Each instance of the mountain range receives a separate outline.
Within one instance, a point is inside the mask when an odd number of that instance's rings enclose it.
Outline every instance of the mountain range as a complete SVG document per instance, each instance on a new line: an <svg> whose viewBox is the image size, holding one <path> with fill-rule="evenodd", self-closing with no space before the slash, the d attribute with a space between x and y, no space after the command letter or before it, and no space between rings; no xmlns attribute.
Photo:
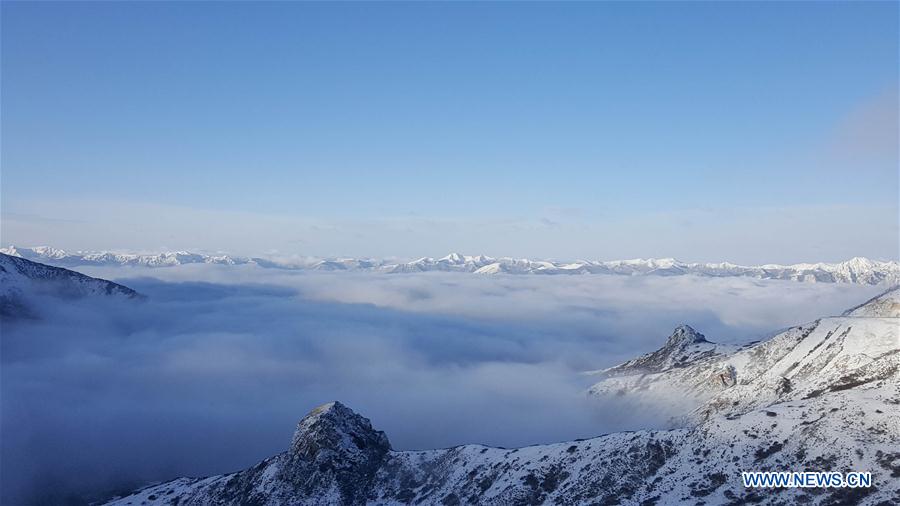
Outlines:
<svg viewBox="0 0 900 506"><path fill-rule="evenodd" d="M522 259L508 257L468 256L453 253L438 259L427 257L407 262L389 260L350 258L307 258L299 261L270 258L204 254L181 251L144 254L101 252L72 252L49 247L26 248L12 246L0 249L0 253L62 267L95 266L129 266L166 267L189 264L244 265L250 264L265 268L324 271L368 271L388 273L407 273L436 271L484 274L532 274L561 275L588 274L674 276L689 275L716 277L742 277L813 282L870 284L900 284L900 261L878 261L860 257L837 263L804 263L788 265L771 264L747 266L725 262L719 263L682 262L671 258L603 261L582 260L570 262Z"/></svg>
<svg viewBox="0 0 900 506"><path fill-rule="evenodd" d="M589 504L658 505L666 504L881 505L900 504L900 344L900 288L895 288L838 316L826 317L785 330L766 340L739 347L717 345L686 324L676 328L660 349L608 369L594 372L598 382L587 392L587 403L607 396L669 403L682 409L679 428L615 433L584 440L509 449L474 444L436 450L394 451L386 435L372 427L371 422L338 401L317 407L299 421L287 451L239 472L202 478L179 478L110 500L109 505L233 505L410 504L445 505L476 504L507 505L542 504L574 505ZM871 471L874 486L862 488L744 488L741 471Z"/></svg>

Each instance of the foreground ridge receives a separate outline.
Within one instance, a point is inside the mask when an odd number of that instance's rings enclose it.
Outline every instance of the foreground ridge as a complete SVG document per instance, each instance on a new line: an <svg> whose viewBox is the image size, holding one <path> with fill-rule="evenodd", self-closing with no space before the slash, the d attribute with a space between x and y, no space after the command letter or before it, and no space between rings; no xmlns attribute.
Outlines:
<svg viewBox="0 0 900 506"><path fill-rule="evenodd" d="M67 299L97 296L131 299L139 299L143 297L131 288L106 280L92 277L63 268L45 265L22 258L0 253L0 316L11 319L22 318L34 318L36 315L30 299L36 295Z"/></svg>
<svg viewBox="0 0 900 506"><path fill-rule="evenodd" d="M443 272L465 272L488 275L505 274L534 274L557 275L591 274L668 276L691 275L713 277L743 277L813 282L869 284L900 284L900 261L877 261L859 257L837 263L802 263L789 265L771 264L748 266L733 264L727 262L717 263L682 262L671 258L600 261L581 260L573 262L522 259L509 257L467 256L453 253L438 259L427 257L408 262L402 262L365 258L308 258L301 260L289 260L225 255L211 255L182 251L142 254L103 252L72 252L49 247L26 248L12 246L0 249L0 253L64 267L92 265L103 266L125 266L168 267L187 264L248 265L278 269L328 271L367 271L388 273Z"/></svg>
<svg viewBox="0 0 900 506"><path fill-rule="evenodd" d="M472 504L683 504L896 504L900 497L900 381L900 290L895 288L842 316L827 318L787 330L768 340L737 349L720 347L686 325L678 327L661 350L599 373L602 379L591 391L596 395L640 396L666 385L667 394L694 395L698 405L685 415L689 423L679 429L616 433L585 440L512 449L467 445L441 450L393 451L385 434L372 428L370 421L337 401L315 408L300 421L288 450L241 472L205 478L180 478L110 501L111 505L153 505ZM873 474L872 488L772 489L743 488L741 471L867 471Z"/></svg>

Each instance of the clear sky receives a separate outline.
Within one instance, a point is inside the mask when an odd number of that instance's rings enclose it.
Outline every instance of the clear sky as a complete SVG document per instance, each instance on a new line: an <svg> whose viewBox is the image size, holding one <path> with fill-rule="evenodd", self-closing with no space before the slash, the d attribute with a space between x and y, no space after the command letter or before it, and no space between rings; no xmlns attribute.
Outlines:
<svg viewBox="0 0 900 506"><path fill-rule="evenodd" d="M253 254L416 256L458 252L571 259L674 256L686 260L728 260L748 263L838 260L857 255L896 259L898 251L898 3L84 3L2 3L2 243L85 249L191 249Z"/></svg>

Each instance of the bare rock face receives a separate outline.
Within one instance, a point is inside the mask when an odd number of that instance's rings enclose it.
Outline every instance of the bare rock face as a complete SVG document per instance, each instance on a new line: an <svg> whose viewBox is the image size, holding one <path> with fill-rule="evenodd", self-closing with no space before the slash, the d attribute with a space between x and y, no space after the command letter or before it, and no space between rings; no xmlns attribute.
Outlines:
<svg viewBox="0 0 900 506"><path fill-rule="evenodd" d="M385 457L392 450L384 432L373 429L369 420L357 414L339 402L331 402L314 409L299 422L283 464L280 477L295 486L302 494L312 496L325 493L338 494L344 504L355 504L364 502L369 485Z"/></svg>
<svg viewBox="0 0 900 506"><path fill-rule="evenodd" d="M709 379L710 383L718 387L728 388L734 386L737 382L737 375L736 368L730 365L726 365L719 370L715 371L713 375Z"/></svg>

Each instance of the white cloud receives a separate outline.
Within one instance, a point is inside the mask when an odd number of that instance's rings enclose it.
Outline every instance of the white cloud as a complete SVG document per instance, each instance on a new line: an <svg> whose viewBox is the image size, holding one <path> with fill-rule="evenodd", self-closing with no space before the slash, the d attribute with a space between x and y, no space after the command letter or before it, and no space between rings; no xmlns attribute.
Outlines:
<svg viewBox="0 0 900 506"><path fill-rule="evenodd" d="M509 446L585 437L611 431L664 425L667 415L649 408L597 406L582 396L589 380L578 372L610 365L659 346L676 323L689 322L714 341L744 340L784 326L839 311L871 296L879 287L738 279L514 276L484 277L460 274L403 275L296 273L248 267L185 266L165 269L89 269L90 273L116 277L150 296L146 302L64 302L42 299L42 321L3 322L2 385L3 461L18 464L4 467L5 498L37 497L48 492L80 494L180 475L200 475L235 470L283 449L295 421L310 407L331 399L346 401L387 431L396 448L441 447L470 441Z"/></svg>

